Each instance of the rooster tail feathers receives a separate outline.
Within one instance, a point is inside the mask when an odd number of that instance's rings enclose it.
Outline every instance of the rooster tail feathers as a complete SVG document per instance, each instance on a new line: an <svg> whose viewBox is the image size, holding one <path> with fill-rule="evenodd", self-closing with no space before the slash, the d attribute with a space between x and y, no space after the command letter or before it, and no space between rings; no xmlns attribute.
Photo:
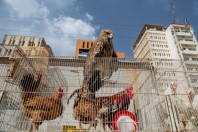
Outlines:
<svg viewBox="0 0 198 132"><path fill-rule="evenodd" d="M39 74L35 76L34 74L30 73L25 75L24 75L21 80L20 82L20 86L22 90L23 91L27 92L31 92L36 91L39 86L40 82L41 82L42 74Z"/></svg>
<svg viewBox="0 0 198 132"><path fill-rule="evenodd" d="M30 73L28 74L23 75L22 79L20 81L20 85L19 83L22 93L21 91L21 95L20 95L23 101L24 102L25 102L29 99L39 95L39 94L35 92L37 91L41 81L42 75L41 73L40 75L40 73L35 76L34 74Z"/></svg>
<svg viewBox="0 0 198 132"><path fill-rule="evenodd" d="M77 89L73 91L73 92L69 97L67 101L67 104L69 104L70 99L76 94L80 92L80 89Z"/></svg>

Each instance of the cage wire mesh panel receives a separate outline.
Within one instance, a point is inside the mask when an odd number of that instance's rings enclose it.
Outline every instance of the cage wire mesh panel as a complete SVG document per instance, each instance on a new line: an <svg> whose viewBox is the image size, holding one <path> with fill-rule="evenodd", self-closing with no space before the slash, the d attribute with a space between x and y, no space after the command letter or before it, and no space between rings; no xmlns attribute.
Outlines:
<svg viewBox="0 0 198 132"><path fill-rule="evenodd" d="M153 78L154 79L150 79L151 75L140 77L144 85L139 86L139 92L149 94L146 96L142 96L140 102L141 106L146 106L153 105L158 101L158 107L153 107L153 111L156 111L154 115L152 121L148 116L147 111L150 109L145 107L146 108L142 111L146 114L141 118L146 121L147 119L147 123L142 124L143 129L156 130L165 130L170 131L193 130L197 131L197 111L198 113L196 100L197 96L194 92L195 92L194 87L196 83L189 75L192 74L189 70L189 68L185 63L193 64L195 69L197 67L195 63L176 60L151 60L154 67ZM163 124L155 126L155 123L150 124L153 121L162 122ZM154 93L155 96L151 96L149 93ZM153 81L154 86L149 87L152 83ZM198 74L195 71L194 75ZM145 99L148 101L144 102L144 100ZM149 125L143 126L148 123ZM145 75L147 74L142 74Z"/></svg>
<svg viewBox="0 0 198 132"><path fill-rule="evenodd" d="M37 57L29 56L28 58L20 48L16 47L10 57L2 57L0 66L1 70L1 85L0 92L1 90L0 97L0 121L1 119L0 128L1 131L22 131L22 130L26 131L30 130L32 119L31 121L27 113L29 112L28 105L25 109L25 103L27 106L31 99L36 101L37 95L44 98L48 96L53 96L52 94L56 93L58 88L62 88L67 89L67 85L63 76L58 68L49 69L48 73L48 62L49 58L45 57L41 57L35 56ZM41 103L40 101L35 103ZM14 63L17 61L19 63ZM42 126L45 127L45 125ZM43 129L46 130L46 128Z"/></svg>
<svg viewBox="0 0 198 132"><path fill-rule="evenodd" d="M96 112L101 112L103 108L98 100L100 99L103 100L103 99L107 101L108 102L112 102L112 105L108 104L109 109L116 107L114 100L118 101L110 97L116 94L120 94L121 95L124 90L125 89L130 86L137 85L136 69L143 69L149 71L151 68L150 63L144 62L134 62L130 59L122 60L122 59L118 61L118 69L115 73L114 71L112 75L109 79L104 79L104 85L95 93L96 99L91 97L86 100L89 100L94 101L97 107ZM68 88L67 98L71 95L73 91L82 87L83 85L84 74L83 76L84 68L83 68L85 60L85 59L63 58L51 58L50 65L54 66L58 66L61 70L67 81L69 89ZM74 108L73 109L74 101L75 99L77 94L72 98L71 99L69 105L65 104L66 109L64 115L63 113L64 123L65 123L63 127L64 130L79 130L80 126L79 125L79 120L81 119L76 118L74 114L78 114ZM100 113L99 113L95 115L95 119L97 120L96 131L100 130L104 132L103 123L107 125L113 123L112 119L107 120L108 118L105 119L101 118ZM123 108L123 110L127 109L135 114L134 103L134 102L131 98L128 108ZM82 121L82 128L87 130L89 127L89 123L85 122L82 117L81 123ZM100 67L97 69L103 70L105 74L112 73L105 67ZM107 63L106 65L108 64L108 60L102 60L103 58L101 60L99 59L97 63ZM79 107L78 111L85 109L87 103L82 101L81 103L85 103L84 107ZM111 125L105 127L106 131L112 129ZM126 105L128 102L125 100L122 101L123 105ZM116 114L112 112L113 113L109 113L106 115L112 116ZM92 126L91 131L92 131L96 130ZM95 112L90 112L90 116ZM86 94L83 96L87 96ZM94 68L93 71L95 70ZM105 75L108 76L110 75ZM121 106L124 107L126 106Z"/></svg>
<svg viewBox="0 0 198 132"><path fill-rule="evenodd" d="M193 89L197 82L193 78L196 74L186 77L186 74L190 74L189 68L185 66L186 62L184 62L173 60L145 60L119 59L117 63L114 60L111 64L106 58L100 58L96 61L101 65L90 70L87 90L84 79L84 67L86 58L82 58L78 59L70 57L52 57L43 61L43 58L35 57L28 58L18 57L19 63L11 79L7 80L9 71L7 71L13 63L1 63L1 91L0 95L1 99L0 106L1 110L0 117L1 121L0 126L1 131L29 131L31 126L33 119L26 117L26 111L23 109L24 101L21 96L22 91L20 86L20 82L26 74L41 70L43 75L36 92L41 97L50 97L60 88L64 88L64 95L61 99L62 105L57 103L50 105L57 111L63 107L63 110L58 113L58 116L52 120L44 120L42 124L39 124L39 131L80 131L80 126L79 122L82 122L81 128L87 132L91 124L90 131L111 131L116 125L121 128L124 126L129 127L138 131L170 131L189 130L185 125L193 124L196 130L197 128L197 117L196 110L191 103L197 95L193 93L193 95L190 102L186 101L189 106L182 105L182 99L187 98L186 90L196 91ZM126 110L131 113L137 118L137 122L133 122L130 120L123 114ZM177 86L175 93L165 92L172 87L172 82L176 82ZM109 65L117 65L118 69L113 73L110 68L105 68ZM74 107L74 104L80 95L82 101L78 105ZM83 113L87 116L92 116L90 120L84 118L78 113ZM130 90L127 90L132 86L133 90L132 100L130 97ZM76 90L80 93L70 98L71 94ZM38 65L42 65L45 66L44 70L40 69ZM103 83L92 83L94 79ZM188 63L192 68L195 64L189 62ZM96 108L90 107L88 110L87 106L93 106ZM79 92L77 89L84 89ZM69 104L67 104L68 99L70 99ZM123 118L118 118L121 114ZM48 115L52 117L53 113ZM100 81L96 79L100 77Z"/></svg>

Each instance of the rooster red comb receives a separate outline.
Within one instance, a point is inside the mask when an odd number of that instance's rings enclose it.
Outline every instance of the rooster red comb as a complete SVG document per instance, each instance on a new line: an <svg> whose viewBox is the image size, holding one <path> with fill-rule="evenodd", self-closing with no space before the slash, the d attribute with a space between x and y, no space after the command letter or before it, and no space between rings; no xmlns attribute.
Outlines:
<svg viewBox="0 0 198 132"><path fill-rule="evenodd" d="M132 99L134 95L133 92L133 87L131 85L129 86L128 87L124 89L124 91L128 96L131 100Z"/></svg>
<svg viewBox="0 0 198 132"><path fill-rule="evenodd" d="M125 89L126 92L132 92L133 91L133 87L131 85L126 88Z"/></svg>
<svg viewBox="0 0 198 132"><path fill-rule="evenodd" d="M61 93L65 90L62 88L58 88L58 92L62 92Z"/></svg>

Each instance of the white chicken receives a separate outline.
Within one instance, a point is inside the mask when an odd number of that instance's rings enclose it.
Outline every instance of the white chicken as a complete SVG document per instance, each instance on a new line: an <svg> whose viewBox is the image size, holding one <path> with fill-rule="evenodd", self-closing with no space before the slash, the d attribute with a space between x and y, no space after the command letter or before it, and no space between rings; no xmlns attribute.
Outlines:
<svg viewBox="0 0 198 132"><path fill-rule="evenodd" d="M168 111L167 108L165 104L161 104L161 108L160 106L161 111L160 118L163 119L163 123L167 125L171 123L170 122ZM171 97L175 95L176 94L176 90L177 86L176 82L172 82L170 85L170 87L169 87L165 90L164 95L166 96L170 95ZM166 131L171 131L171 127L170 129L168 126Z"/></svg>
<svg viewBox="0 0 198 132"><path fill-rule="evenodd" d="M175 82L171 84L171 88L175 95L171 98L172 101L174 105L177 112L180 126L181 131L182 130L194 130L196 127L194 123L193 124L192 119L195 120L197 120L198 110L198 97L195 95L193 95L191 90L185 90L185 94L184 92L182 88L184 87L177 87L177 86L176 82ZM170 91L170 93L169 96L171 93ZM181 92L183 91L183 93Z"/></svg>
<svg viewBox="0 0 198 132"><path fill-rule="evenodd" d="M178 115L178 117L181 131L182 130L195 130L193 129L197 127L192 122L191 123L192 119L197 118L194 116L198 115L197 111L198 107L198 99L197 95L193 95L191 90L186 90L186 93L182 92L185 89L182 89L182 87L177 88L177 84L176 82L172 82L170 86L164 93L164 95L170 95L171 99L172 104L173 103Z"/></svg>
<svg viewBox="0 0 198 132"><path fill-rule="evenodd" d="M197 94L193 94L191 90L187 90L186 92L188 95L190 101L194 110L197 112L198 112L198 95Z"/></svg>
<svg viewBox="0 0 198 132"><path fill-rule="evenodd" d="M176 90L177 86L176 82L172 82L174 83L171 83L170 87L169 87L165 90L164 95L172 95L176 93Z"/></svg>

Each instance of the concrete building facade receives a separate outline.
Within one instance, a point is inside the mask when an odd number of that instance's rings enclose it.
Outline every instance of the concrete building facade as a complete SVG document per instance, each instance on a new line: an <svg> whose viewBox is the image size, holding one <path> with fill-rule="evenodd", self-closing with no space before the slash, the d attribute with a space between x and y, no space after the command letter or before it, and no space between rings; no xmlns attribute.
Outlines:
<svg viewBox="0 0 198 132"><path fill-rule="evenodd" d="M0 51L1 55L6 56L8 56L13 51L13 47L17 46L23 49L26 54L29 55L39 55L49 57L49 56L53 56L53 53L51 47L48 45L43 37L30 36L26 36L10 35L5 35L2 42L2 45L6 46L6 49L2 49L1 47Z"/></svg>
<svg viewBox="0 0 198 132"><path fill-rule="evenodd" d="M189 25L175 24L171 24L168 28L158 25L148 25L148 24L143 27L133 47L134 51L134 59L138 61L148 61L153 65L154 69L153 71L136 71L137 76L137 85L136 90L139 94L136 98L137 110L139 114L145 116L139 116L139 120L143 122L147 122L148 120L154 122L160 122L164 123L170 118L169 123L173 123L172 128L170 125L164 126L164 130L169 131L176 131L180 129L180 125L174 125L184 119L178 115L178 119L176 119L172 116L167 117L163 117L164 113L162 111L163 109L166 110L167 104L165 104L165 92L169 89L172 82L177 82L177 94L186 94L186 90L192 90L196 95L198 92L198 57L198 52L197 48L198 44L193 28ZM177 99L180 101L183 101L183 96L174 98L174 96L170 96L173 102ZM152 124L150 127L151 129L162 130L157 124L156 126ZM144 123L141 127L144 129L148 127ZM155 101L160 103L154 107ZM150 114L146 113L150 110ZM152 108L147 106L152 105ZM159 96L154 97L158 94ZM162 120L157 120L159 118ZM152 94L152 96L149 95Z"/></svg>
<svg viewBox="0 0 198 132"><path fill-rule="evenodd" d="M190 25L172 24L167 28L157 25L145 25L139 35L133 47L134 51L134 60L152 60L153 65L156 69L155 76L158 81L156 86L158 87L157 92L162 93L170 86L171 81L176 81L182 84L185 89L192 89L196 92L198 92L198 78L196 71L198 72L198 50L197 46L198 46L197 40L193 29Z"/></svg>
<svg viewBox="0 0 198 132"><path fill-rule="evenodd" d="M76 47L75 58L79 58L86 57L88 53L90 48L92 47L94 43L93 44L94 40L82 40L78 39L76 42ZM116 53L119 59L120 58L125 58L125 56L124 52L116 52Z"/></svg>

